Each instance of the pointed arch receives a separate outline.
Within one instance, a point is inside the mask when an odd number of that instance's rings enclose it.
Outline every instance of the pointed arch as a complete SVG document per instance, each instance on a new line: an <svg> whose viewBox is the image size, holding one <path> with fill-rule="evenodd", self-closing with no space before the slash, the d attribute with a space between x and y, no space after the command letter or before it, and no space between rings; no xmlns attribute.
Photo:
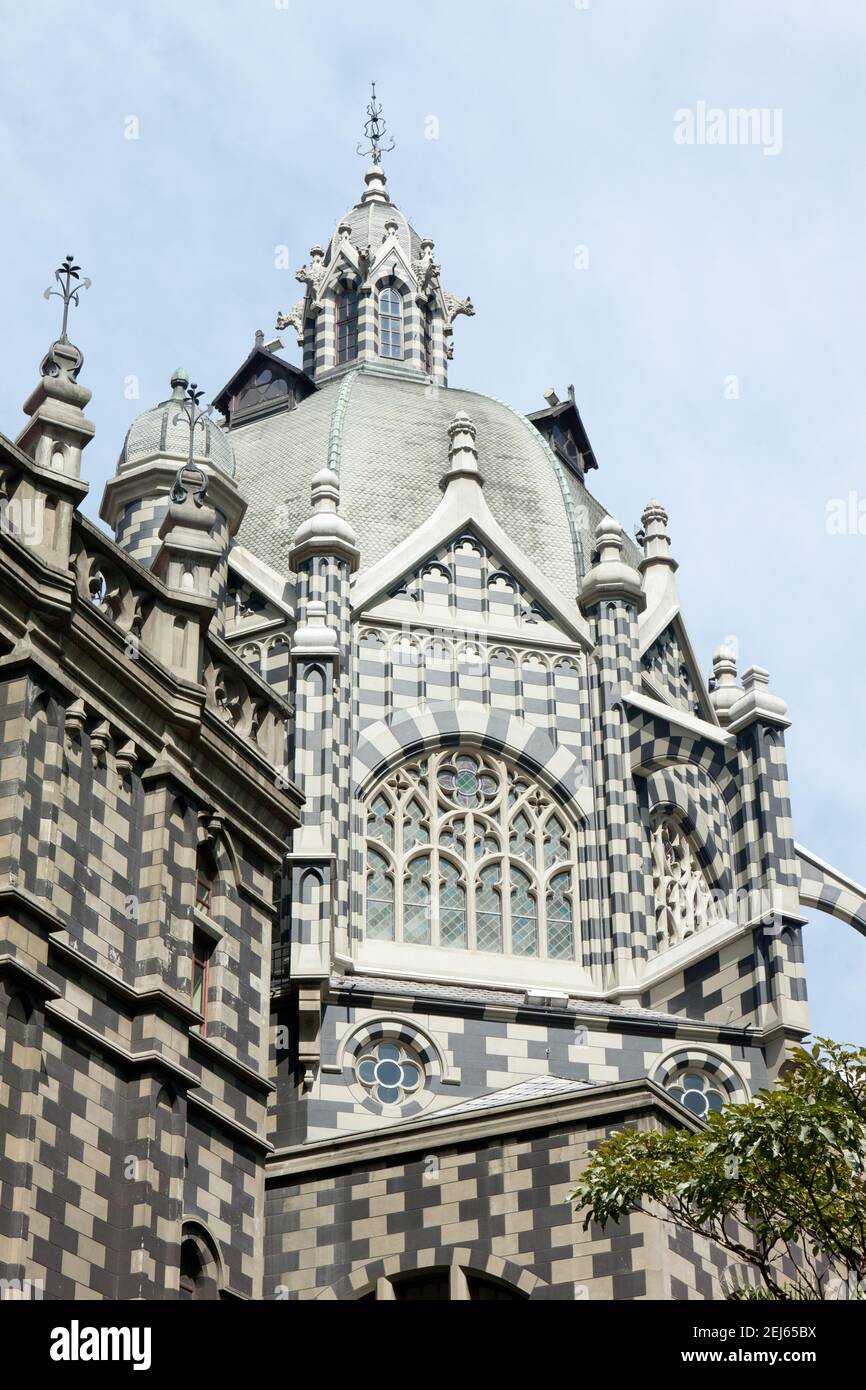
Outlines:
<svg viewBox="0 0 866 1390"><path fill-rule="evenodd" d="M359 739L353 762L353 779L357 793L363 796L389 766L410 755L441 746L462 744L503 754L539 781L574 815L586 820L585 804L586 770L576 752L555 743L547 732L524 720L476 705L457 703L432 711L423 706L400 712L391 720L368 725Z"/></svg>
<svg viewBox="0 0 866 1390"><path fill-rule="evenodd" d="M214 1301L219 1299L225 1286L225 1266L218 1243L200 1220L188 1218L183 1221L178 1259L179 1269L179 1298L200 1301Z"/></svg>
<svg viewBox="0 0 866 1390"><path fill-rule="evenodd" d="M362 806L367 847L367 938L423 946L538 958L575 959L576 909L579 900L580 832L576 820L533 775L483 746L478 748L448 740L391 765L369 789ZM568 880L549 886L552 867Z"/></svg>
<svg viewBox="0 0 866 1390"><path fill-rule="evenodd" d="M685 784L664 769L646 778L647 805L652 821L668 816L677 822L692 843L712 888L717 888L722 892L730 892L734 885L731 865L726 861L725 849L731 842L730 826L718 824L720 817L726 817L726 809L720 794L716 811L717 822L714 826L709 816L697 803Z"/></svg>

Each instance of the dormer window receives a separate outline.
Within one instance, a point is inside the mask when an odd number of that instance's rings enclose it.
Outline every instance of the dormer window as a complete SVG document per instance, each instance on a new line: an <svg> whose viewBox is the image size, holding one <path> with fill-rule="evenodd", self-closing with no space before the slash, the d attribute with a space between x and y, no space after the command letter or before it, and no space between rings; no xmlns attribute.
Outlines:
<svg viewBox="0 0 866 1390"><path fill-rule="evenodd" d="M404 355L403 346L403 313L402 296L391 287L381 291L379 298L379 356L391 359L402 359Z"/></svg>
<svg viewBox="0 0 866 1390"><path fill-rule="evenodd" d="M343 290L337 300L336 317L336 349L337 363L342 364L356 359L358 346L359 297L356 290Z"/></svg>

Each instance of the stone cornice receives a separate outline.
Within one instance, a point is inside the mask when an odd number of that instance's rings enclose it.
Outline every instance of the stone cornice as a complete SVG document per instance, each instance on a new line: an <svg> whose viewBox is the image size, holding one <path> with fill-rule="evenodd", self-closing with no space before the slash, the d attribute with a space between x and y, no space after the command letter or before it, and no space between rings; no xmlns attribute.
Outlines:
<svg viewBox="0 0 866 1390"><path fill-rule="evenodd" d="M586 1088L566 1097L561 1095L511 1103L486 1110L483 1114L433 1115L361 1134L337 1135L308 1144L275 1150L266 1167L266 1181L272 1183L328 1169L393 1159L400 1155L454 1145L480 1143L492 1138L569 1124L608 1120L612 1116L641 1111L671 1122L674 1127L699 1131L703 1126L653 1082L643 1077L635 1081L613 1083Z"/></svg>

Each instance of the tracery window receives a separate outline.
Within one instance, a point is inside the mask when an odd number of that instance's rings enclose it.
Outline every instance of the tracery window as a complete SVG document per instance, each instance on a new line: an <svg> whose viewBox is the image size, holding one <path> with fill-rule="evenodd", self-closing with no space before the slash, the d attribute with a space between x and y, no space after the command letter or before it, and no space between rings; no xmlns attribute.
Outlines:
<svg viewBox="0 0 866 1390"><path fill-rule="evenodd" d="M359 296L357 291L346 289L338 296L336 310L336 347L337 363L341 364L355 359L357 355L359 312Z"/></svg>
<svg viewBox="0 0 866 1390"><path fill-rule="evenodd" d="M699 1070L691 1069L676 1074L667 1085L668 1093L688 1110L699 1118L706 1119L711 1112L720 1112L725 1103L726 1096L723 1088L716 1079Z"/></svg>
<svg viewBox="0 0 866 1390"><path fill-rule="evenodd" d="M402 297L393 287L381 290L379 297L379 356L392 359L402 359L404 355L403 346L403 304Z"/></svg>
<svg viewBox="0 0 866 1390"><path fill-rule="evenodd" d="M671 947L720 920L721 912L689 838L678 824L671 820L663 820L653 829L651 842L655 904L657 946L660 951Z"/></svg>
<svg viewBox="0 0 866 1390"><path fill-rule="evenodd" d="M423 1069L416 1053L405 1044L389 1040L374 1042L358 1059L355 1069L357 1078L367 1091L383 1105L399 1104L419 1090L423 1081Z"/></svg>
<svg viewBox="0 0 866 1390"><path fill-rule="evenodd" d="M575 958L577 907L577 828L538 783L499 757L471 750L442 750L400 766L373 790L366 807L367 864L366 935L370 939L519 956L570 960Z"/></svg>

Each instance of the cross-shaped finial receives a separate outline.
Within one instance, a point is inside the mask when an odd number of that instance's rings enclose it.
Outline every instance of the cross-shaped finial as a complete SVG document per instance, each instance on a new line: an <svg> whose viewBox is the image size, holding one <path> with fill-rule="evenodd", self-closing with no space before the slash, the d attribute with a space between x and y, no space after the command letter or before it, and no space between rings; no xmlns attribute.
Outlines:
<svg viewBox="0 0 866 1390"><path fill-rule="evenodd" d="M80 276L80 266L73 263L74 257L70 254L66 258L62 265L55 270L55 279L60 288L56 289L49 286L43 294L46 300L55 295L63 299L63 313L61 335L59 341L66 344L69 340L67 334L69 304L78 305L81 290L89 288L92 282L89 278Z"/></svg>
<svg viewBox="0 0 866 1390"><path fill-rule="evenodd" d="M366 108L368 117L364 127L365 138L369 143L369 148L365 149L359 142L356 153L365 157L371 157L374 164L380 164L382 152L389 152L395 148L393 137L387 146L382 143L387 131L386 123L381 117L382 109L381 104L376 102L375 81L371 85L372 92L371 99Z"/></svg>
<svg viewBox="0 0 866 1390"><path fill-rule="evenodd" d="M194 382L189 384L181 403L178 411L173 418L172 423L177 424L183 416L187 419L189 430L189 440L188 467L193 468L195 432L198 425L203 423L210 414L213 408L212 404L203 409L198 405L204 393Z"/></svg>

